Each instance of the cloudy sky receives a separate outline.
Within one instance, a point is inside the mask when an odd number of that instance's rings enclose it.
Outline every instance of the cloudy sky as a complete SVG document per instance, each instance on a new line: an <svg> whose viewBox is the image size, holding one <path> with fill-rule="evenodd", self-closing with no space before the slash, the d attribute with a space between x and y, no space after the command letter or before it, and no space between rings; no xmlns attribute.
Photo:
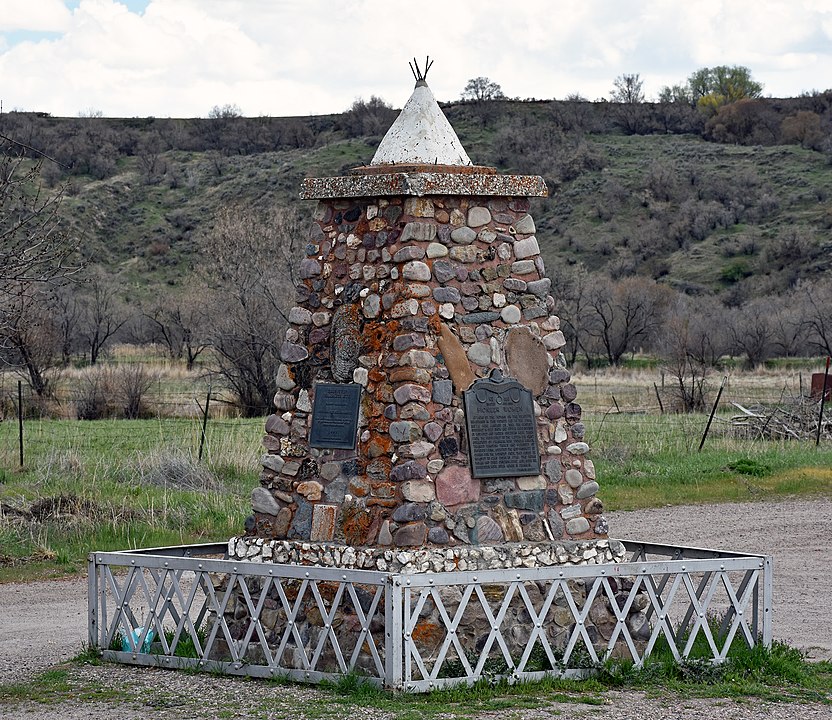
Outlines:
<svg viewBox="0 0 832 720"><path fill-rule="evenodd" d="M303 115L344 111L356 98L377 95L400 108L413 89L408 59L430 55L436 62L427 78L438 100L457 100L468 78L484 75L497 82L510 97L562 98L576 92L590 99L608 97L614 78L623 73L640 73L649 98L663 86L682 82L696 68L723 64L748 66L768 96L793 96L807 90L832 88L832 0L427 0L0 0L0 99L4 110L37 110L67 117L98 110L107 116L205 117L214 105L236 104L245 115Z"/></svg>

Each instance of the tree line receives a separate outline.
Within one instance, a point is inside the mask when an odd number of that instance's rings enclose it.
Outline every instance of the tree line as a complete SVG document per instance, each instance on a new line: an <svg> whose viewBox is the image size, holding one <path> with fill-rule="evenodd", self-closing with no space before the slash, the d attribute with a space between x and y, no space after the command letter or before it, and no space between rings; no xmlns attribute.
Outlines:
<svg viewBox="0 0 832 720"><path fill-rule="evenodd" d="M549 108L549 130L587 134L609 133L642 134L694 134L718 143L762 145L791 144L832 152L832 89L808 92L796 98L763 98L761 86L744 66L720 66L697 70L683 83L663 88L653 102L646 99L640 74L623 74L615 78L609 99L590 101L578 93L556 100L523 100L506 98L499 84L485 77L471 78L458 101L441 104L453 125L460 119L472 117L479 123L493 126L511 114L517 105L530 104ZM164 154L175 151L241 155L318 147L335 137L380 137L395 119L396 111L381 98L373 96L368 100L359 98L342 114L302 117L243 117L238 106L214 106L205 118L104 118L94 111L75 118L57 118L45 113L17 111L0 114L0 133L39 149L52 159L42 167L44 179L53 186L68 176L89 176L100 180L115 175L123 158L136 158L148 177L159 179L175 172L166 162Z"/></svg>
<svg viewBox="0 0 832 720"><path fill-rule="evenodd" d="M745 368L752 369L772 358L832 356L832 278L799 281L788 293L761 296L733 306L713 295L691 296L678 292L649 278L631 277L615 280L603 273L593 273L579 265L570 267L555 266L549 273L552 280L552 291L567 343L564 349L568 364L595 367L620 364L636 353L648 353L659 359L662 367L675 381L670 390L676 396L678 409L701 410L705 407L708 376L728 359L741 359Z"/></svg>
<svg viewBox="0 0 832 720"><path fill-rule="evenodd" d="M159 344L171 358L207 373L233 393L244 415L269 412L287 310L292 304L293 273L305 235L304 221L288 209L257 210L227 204L192 234L196 248L186 280L178 286L160 285L150 299L128 301L119 282L106 267L85 267L77 238L67 234L61 209L71 175L107 178L125 157L133 157L145 183L178 182L169 160L173 150L191 151L219 158L325 144L335 137L366 138L370 147L395 118L395 111L380 98L358 99L341 115L306 118L243 118L235 106L216 107L205 120L53 118L35 113L0 114L0 360L24 376L37 397L49 398L59 369L74 363L97 365L114 343ZM551 237L568 244L584 242L571 234L568 196L559 198L554 216L541 223L540 239L568 343L565 350L571 364L614 365L640 350L655 354L678 381L681 408L701 408L707 373L727 356L740 357L751 367L772 357L830 354L832 283L823 273L826 251L814 232L794 228L767 242L762 253L752 237L722 238L724 292L716 297L704 287L663 284L668 254L738 225L763 220L778 210L775 194L758 175L737 173L728 180L680 157L653 160L635 193L647 219L635 232L598 240L596 252L616 258L600 274L555 254ZM499 168L545 175L553 189L604 168L607 160L587 135L598 133L693 133L717 142L796 143L831 154L832 90L784 100L760 98L761 87L742 68L703 69L678 86L663 89L658 102L645 102L639 75L616 77L609 102L589 102L582 98L526 103L535 113L515 113L497 83L477 77L465 88L463 101L444 107L455 126L487 130L488 146L480 151ZM634 189L601 172L594 191L594 212L601 224L632 208ZM781 273L751 294L744 279L754 271L753 262ZM143 381L124 376L126 406ZM95 416L98 400L86 404L85 416Z"/></svg>
<svg viewBox="0 0 832 720"><path fill-rule="evenodd" d="M38 398L48 399L55 389L53 382L58 370L78 361L95 366L114 342L160 345L171 359L202 370L232 392L243 416L269 413L288 309L293 303L294 269L300 256L305 222L292 212L276 208L265 214L240 207L226 207L199 240L198 263L184 286L159 289L152 299L130 305L120 298L118 283L96 269L84 268L77 261L77 244L60 230L60 191L48 191L37 183L42 160L28 161L25 147L7 139L0 171L0 231L3 259L0 281L0 359L24 377ZM637 351L653 353L673 379L680 409L696 410L704 408L708 372L729 357L741 357L749 368L773 357L832 355L832 278L798 281L786 295L762 296L731 305L730 298L685 295L648 277L612 278L579 265L551 264L549 270L556 307L567 341L564 351L570 365L618 365ZM134 372L121 378L126 416L139 412L135 399L146 379ZM78 405L79 417L95 417L107 403L96 384Z"/></svg>

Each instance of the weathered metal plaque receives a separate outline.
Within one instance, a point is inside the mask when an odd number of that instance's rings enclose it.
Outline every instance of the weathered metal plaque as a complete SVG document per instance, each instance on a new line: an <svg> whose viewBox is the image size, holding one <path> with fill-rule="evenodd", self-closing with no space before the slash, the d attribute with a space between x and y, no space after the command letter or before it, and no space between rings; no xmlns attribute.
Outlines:
<svg viewBox="0 0 832 720"><path fill-rule="evenodd" d="M340 384L332 383L317 383L315 387L310 440L310 445L318 448L355 449L359 409L362 385L355 383Z"/></svg>
<svg viewBox="0 0 832 720"><path fill-rule="evenodd" d="M495 370L488 379L478 379L463 395L469 453L472 476L478 478L527 476L540 474L540 458L531 391L513 379L504 379L499 371Z"/></svg>

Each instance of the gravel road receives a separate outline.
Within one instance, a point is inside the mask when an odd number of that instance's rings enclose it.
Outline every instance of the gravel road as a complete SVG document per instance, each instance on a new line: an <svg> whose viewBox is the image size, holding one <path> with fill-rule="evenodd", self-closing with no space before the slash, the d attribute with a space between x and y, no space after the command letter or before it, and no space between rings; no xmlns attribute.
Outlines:
<svg viewBox="0 0 832 720"><path fill-rule="evenodd" d="M805 650L812 659L832 659L832 577L828 562L829 539L832 535L832 498L806 500L674 507L608 514L613 537L768 554L774 556L774 636ZM129 703L114 705L112 700L78 699L57 706L0 701L0 717L17 720L73 720L77 718L135 720L154 718L298 718L298 705L323 703L322 693L314 688L248 682L226 678L114 666L70 666L69 679L121 691L128 687ZM0 684L25 681L77 654L86 636L86 579L0 585ZM543 710L524 710L512 717L549 718L561 714L574 718L591 717L595 720L717 719L780 718L787 714L794 720L830 718L829 704L784 704L749 701L690 699L677 697L649 698L641 693L607 692L602 707L558 702ZM363 718L395 718L395 714L369 709L360 711ZM324 703L325 717L339 717L337 707ZM356 707L345 706L344 718L356 715Z"/></svg>

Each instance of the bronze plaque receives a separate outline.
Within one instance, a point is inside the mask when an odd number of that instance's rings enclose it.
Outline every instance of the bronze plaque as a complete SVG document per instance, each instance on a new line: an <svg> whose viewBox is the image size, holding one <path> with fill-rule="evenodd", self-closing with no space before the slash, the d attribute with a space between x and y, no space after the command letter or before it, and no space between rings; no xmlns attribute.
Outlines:
<svg viewBox="0 0 832 720"><path fill-rule="evenodd" d="M319 448L344 449L355 449L359 407L362 385L355 383L340 384L332 383L317 383L315 387L311 429L310 434L310 445Z"/></svg>
<svg viewBox="0 0 832 720"><path fill-rule="evenodd" d="M490 378L477 380L464 394L464 403L469 454L472 476L478 478L527 476L540 474L540 458L531 391L515 380L503 377L499 370L493 370Z"/></svg>

